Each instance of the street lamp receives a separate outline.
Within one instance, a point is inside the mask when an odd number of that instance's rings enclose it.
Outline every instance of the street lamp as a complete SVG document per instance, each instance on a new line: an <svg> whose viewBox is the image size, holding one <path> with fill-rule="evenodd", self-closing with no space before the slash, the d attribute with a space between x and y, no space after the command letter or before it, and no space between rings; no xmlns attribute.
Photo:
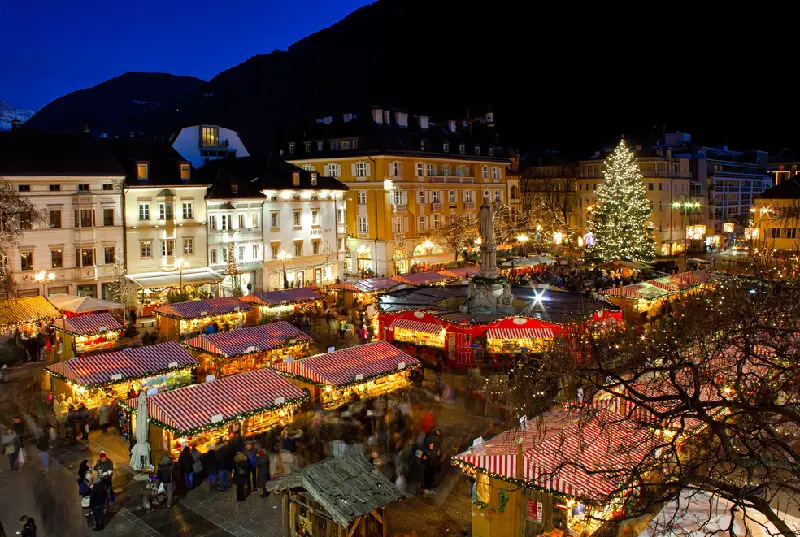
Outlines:
<svg viewBox="0 0 800 537"><path fill-rule="evenodd" d="M179 292L183 294L182 279L182 271L190 264L182 258L177 258L174 263L174 267L179 271Z"/></svg>
<svg viewBox="0 0 800 537"><path fill-rule="evenodd" d="M292 258L291 254L287 253L285 250L281 250L276 257L282 262L282 268L284 283L284 288L289 288L287 275L285 265L285 261Z"/></svg>
<svg viewBox="0 0 800 537"><path fill-rule="evenodd" d="M43 291L42 296L46 296L46 283L55 281L56 276L53 272L47 273L44 269L34 276L35 281L40 282L42 286Z"/></svg>

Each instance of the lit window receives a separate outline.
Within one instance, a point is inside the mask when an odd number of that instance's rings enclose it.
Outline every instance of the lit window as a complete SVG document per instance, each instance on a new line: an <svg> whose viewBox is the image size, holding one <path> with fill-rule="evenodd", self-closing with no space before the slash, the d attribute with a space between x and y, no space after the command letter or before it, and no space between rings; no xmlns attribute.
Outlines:
<svg viewBox="0 0 800 537"><path fill-rule="evenodd" d="M293 211L293 226L296 227L300 227L301 225L301 211L297 210Z"/></svg>
<svg viewBox="0 0 800 537"><path fill-rule="evenodd" d="M312 244L313 251L313 255L318 255L320 252L320 242L318 241L313 241Z"/></svg>
<svg viewBox="0 0 800 537"><path fill-rule="evenodd" d="M140 257L143 259L148 259L152 257L152 249L151 251L152 244L150 240L145 241L140 241Z"/></svg>
<svg viewBox="0 0 800 537"><path fill-rule="evenodd" d="M367 193L365 192L359 192L357 193L358 199L358 204L361 205L366 205L367 203Z"/></svg>
<svg viewBox="0 0 800 537"><path fill-rule="evenodd" d="M211 148L219 147L219 127L213 126L203 126L201 129L201 141L202 147Z"/></svg>
<svg viewBox="0 0 800 537"><path fill-rule="evenodd" d="M116 260L115 247L104 247L104 264L114 264Z"/></svg>
<svg viewBox="0 0 800 537"><path fill-rule="evenodd" d="M253 259L256 260L259 258L259 245L256 244L252 246L252 251Z"/></svg>
<svg viewBox="0 0 800 537"><path fill-rule="evenodd" d="M277 212L272 212L270 215L270 220L271 228L278 228L280 227L279 218L279 213Z"/></svg>
<svg viewBox="0 0 800 537"><path fill-rule="evenodd" d="M137 178L141 180L147 180L148 178L148 164L146 163L138 163L137 166Z"/></svg>
<svg viewBox="0 0 800 537"><path fill-rule="evenodd" d="M210 249L210 263L212 264L216 264L217 262L217 251L216 249L212 249L211 251Z"/></svg>
<svg viewBox="0 0 800 537"><path fill-rule="evenodd" d="M190 179L190 175L191 171L190 164L186 163L181 163L180 166L180 177L182 180L186 180Z"/></svg>
<svg viewBox="0 0 800 537"><path fill-rule="evenodd" d="M162 256L166 257L174 255L174 251L175 241L172 239L167 239L161 241L162 249Z"/></svg>
<svg viewBox="0 0 800 537"><path fill-rule="evenodd" d="M246 250L245 246L240 246L238 252L238 260L242 261L243 259L244 261L245 254L245 250Z"/></svg>
<svg viewBox="0 0 800 537"><path fill-rule="evenodd" d="M191 238L186 238L184 239L183 240L183 253L186 254L193 254L193 239Z"/></svg>
<svg viewBox="0 0 800 537"><path fill-rule="evenodd" d="M172 202L160 202L159 205L159 220L173 220L174 216L173 215L173 206Z"/></svg>
<svg viewBox="0 0 800 537"><path fill-rule="evenodd" d="M311 225L319 225L319 209L312 209L311 212Z"/></svg>
<svg viewBox="0 0 800 537"><path fill-rule="evenodd" d="M63 250L59 249L52 249L51 252L51 268L59 268L63 267Z"/></svg>
<svg viewBox="0 0 800 537"><path fill-rule="evenodd" d="M140 203L139 206L139 220L149 220L150 218L150 209L149 204L145 203Z"/></svg>
<svg viewBox="0 0 800 537"><path fill-rule="evenodd" d="M280 245L279 243L275 243L277 244L272 244L270 245L271 251L271 255L272 259L277 259L278 257Z"/></svg>
<svg viewBox="0 0 800 537"><path fill-rule="evenodd" d="M358 219L358 232L361 234L368 234L368 221L367 217L363 216L359 216Z"/></svg>
<svg viewBox="0 0 800 537"><path fill-rule="evenodd" d="M191 202L183 202L182 207L182 213L183 219L193 219L193 203Z"/></svg>

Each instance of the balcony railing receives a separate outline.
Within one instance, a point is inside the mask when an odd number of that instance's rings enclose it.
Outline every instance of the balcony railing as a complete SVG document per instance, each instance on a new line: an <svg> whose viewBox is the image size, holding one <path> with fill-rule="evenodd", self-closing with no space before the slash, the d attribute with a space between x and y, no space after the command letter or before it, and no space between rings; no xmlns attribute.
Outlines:
<svg viewBox="0 0 800 537"><path fill-rule="evenodd" d="M407 210L407 205L405 204L395 204L394 206L393 204L394 210L394 212L406 212Z"/></svg>
<svg viewBox="0 0 800 537"><path fill-rule="evenodd" d="M475 202L469 201L471 202L465 202L463 203L464 207L464 209L475 209Z"/></svg>
<svg viewBox="0 0 800 537"><path fill-rule="evenodd" d="M431 203L432 212L433 211L442 211L443 205L441 202L433 202L435 203Z"/></svg>

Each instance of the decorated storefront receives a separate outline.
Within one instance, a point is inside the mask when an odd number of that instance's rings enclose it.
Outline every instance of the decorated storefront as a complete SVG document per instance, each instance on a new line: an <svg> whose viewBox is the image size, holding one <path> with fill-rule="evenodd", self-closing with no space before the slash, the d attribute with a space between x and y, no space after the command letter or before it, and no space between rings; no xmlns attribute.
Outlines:
<svg viewBox="0 0 800 537"><path fill-rule="evenodd" d="M669 302L691 293L701 292L710 286L714 285L715 277L708 272L699 270L676 274L655 279L613 288L603 291L608 300L622 308L626 313L630 321L636 321L641 320L642 315L657 316L662 307Z"/></svg>
<svg viewBox="0 0 800 537"><path fill-rule="evenodd" d="M66 360L83 353L106 352L115 347L123 329L122 324L113 316L109 313L98 313L57 319L54 323L54 327L61 341L56 356L58 360Z"/></svg>
<svg viewBox="0 0 800 537"><path fill-rule="evenodd" d="M402 284L393 278L385 277L383 278L373 278L361 280L350 280L332 285L330 288L336 295L337 303L341 306L350 308L356 300L360 304L371 304L375 302L378 295L392 290Z"/></svg>
<svg viewBox="0 0 800 537"><path fill-rule="evenodd" d="M223 275L207 267L200 268L185 268L181 270L176 269L164 272L154 272L131 274L126 276L136 287L136 297L140 307L140 315L146 317L152 315L155 308L167 304L170 293L180 292L190 298L208 298L219 294L219 285L224 279Z"/></svg>
<svg viewBox="0 0 800 537"><path fill-rule="evenodd" d="M256 292L241 298L241 300L250 304L252 309L248 316L248 325L277 319L295 313L315 309L322 309L324 305L324 298L316 289L309 287L291 288L266 292Z"/></svg>
<svg viewBox="0 0 800 537"><path fill-rule="evenodd" d="M274 366L275 370L311 394L312 401L319 402L327 409L334 409L355 398L371 398L409 386L409 372L421 365L419 361L386 342L377 342L314 356L300 360L280 363Z"/></svg>
<svg viewBox="0 0 800 537"><path fill-rule="evenodd" d="M233 330L244 326L247 314L251 309L250 305L232 297L217 298L176 303L161 306L153 310L157 320L159 337L164 340L171 341L177 341L194 334Z"/></svg>
<svg viewBox="0 0 800 537"><path fill-rule="evenodd" d="M144 390L149 393L157 393L188 385L194 381L194 370L199 362L174 341L161 344L96 355L83 355L48 366L46 370L51 379L53 392L56 396L63 394L65 399L75 404L82 402L94 413L102 404L111 405L118 400L126 400L131 390L137 392Z"/></svg>
<svg viewBox="0 0 800 537"><path fill-rule="evenodd" d="M41 329L42 324L61 317L62 315L45 297L37 296L36 297L16 298L0 300L0 327L6 336L12 336L15 330L19 330L20 334L27 338L36 336Z"/></svg>
<svg viewBox="0 0 800 537"><path fill-rule="evenodd" d="M261 369L146 397L149 420L148 442L157 455L151 458L157 461L162 453L177 457L183 446L191 443L205 453L211 444L219 445L239 433L243 437L250 437L290 423L297 409L307 398L306 394L280 375L269 369ZM120 404L126 410L135 438L136 414L139 400L131 399Z"/></svg>
<svg viewBox="0 0 800 537"><path fill-rule="evenodd" d="M296 360L309 355L312 338L291 324L283 321L212 334L205 334L186 340L183 345L194 353L200 361L198 377L201 381L210 375L216 378L226 377L238 373L260 369L287 360Z"/></svg>
<svg viewBox="0 0 800 537"><path fill-rule="evenodd" d="M393 334L392 342L398 343L409 343L419 347L426 347L444 350L446 346L446 329L441 323L435 322L426 322L413 319L398 318L393 321L389 327Z"/></svg>

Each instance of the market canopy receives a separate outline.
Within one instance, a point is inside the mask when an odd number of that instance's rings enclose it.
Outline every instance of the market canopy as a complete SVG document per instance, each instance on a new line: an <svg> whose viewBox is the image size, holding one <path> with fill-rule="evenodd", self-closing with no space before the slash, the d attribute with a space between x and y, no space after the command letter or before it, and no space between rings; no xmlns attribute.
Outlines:
<svg viewBox="0 0 800 537"><path fill-rule="evenodd" d="M128 275L125 277L139 287L145 289L158 288L177 287L181 285L196 285L206 283L216 283L220 282L224 279L223 275L207 267L195 268L184 269L181 274L177 270L169 272L153 272Z"/></svg>
<svg viewBox="0 0 800 537"><path fill-rule="evenodd" d="M74 313L88 313L96 311L103 311L120 309L124 309L124 305L120 303L91 297L82 297L70 295L54 295L47 298L58 310Z"/></svg>
<svg viewBox="0 0 800 537"><path fill-rule="evenodd" d="M208 353L230 357L256 353L299 343L311 342L312 338L305 333L289 323L281 321L276 323L271 323L250 327L246 327L227 332L219 332L212 334L203 334L190 339L184 342L185 346Z"/></svg>
<svg viewBox="0 0 800 537"><path fill-rule="evenodd" d="M407 369L419 366L421 362L384 341L379 341L373 343L351 347L330 353L317 355L300 360L279 363L273 366L280 373L305 380L317 385L331 385L341 387L367 382L371 379L389 375Z"/></svg>
<svg viewBox="0 0 800 537"><path fill-rule="evenodd" d="M39 296L34 297L16 298L0 300L0 327L5 327L22 323L38 321L44 319L61 317L62 315L45 297Z"/></svg>
<svg viewBox="0 0 800 537"><path fill-rule="evenodd" d="M100 313L55 320L54 325L55 329L72 335L85 336L100 334L110 331L122 330L123 326L109 313Z"/></svg>
<svg viewBox="0 0 800 537"><path fill-rule="evenodd" d="M327 459L293 472L289 475L267 483L267 489L272 492L280 492L296 488L304 488L315 502L319 503L330 517L342 527L347 527L355 520L404 497L403 493L361 454L350 452L339 457Z"/></svg>
<svg viewBox="0 0 800 537"><path fill-rule="evenodd" d="M204 383L157 394L147 398L147 408L152 421L161 427L183 436L191 436L208 427L221 427L244 416L249 416L279 409L286 406L298 403L308 398L304 392L270 369L262 369L254 371L242 373ZM122 403L130 410L135 411L138 405L135 398Z"/></svg>
<svg viewBox="0 0 800 537"><path fill-rule="evenodd" d="M242 301L263 306L273 307L288 304L293 304L316 301L324 298L314 289L307 286L302 288L292 288L267 292L256 292L241 298Z"/></svg>
<svg viewBox="0 0 800 537"><path fill-rule="evenodd" d="M462 279L469 279L478 274L480 270L480 267L474 266L469 266L471 267L455 268L440 270L438 273L449 278Z"/></svg>
<svg viewBox="0 0 800 537"><path fill-rule="evenodd" d="M430 272L423 272L411 274L398 275L393 277L393 279L399 282L411 285L427 285L441 283L447 281L448 277L443 275L438 272L428 271Z"/></svg>
<svg viewBox="0 0 800 537"><path fill-rule="evenodd" d="M603 294L628 298L640 298L648 300L654 300L669 295L671 291L647 282L639 282L641 283L632 284L621 287L616 287L602 291Z"/></svg>
<svg viewBox="0 0 800 537"><path fill-rule="evenodd" d="M388 276L383 278L375 278L360 280L350 280L332 285L330 288L336 290L340 290L361 293L370 293L384 291L393 288L401 284L396 280Z"/></svg>
<svg viewBox="0 0 800 537"><path fill-rule="evenodd" d="M433 334L439 335L443 331L445 331L445 327L436 323L419 321L415 320L398 318L394 320L389 327L393 329L398 328Z"/></svg>
<svg viewBox="0 0 800 537"><path fill-rule="evenodd" d="M551 328L543 327L527 327L525 328L489 328L487 331L487 338L492 339L501 339L505 340L514 339L550 339L554 338L554 333Z"/></svg>
<svg viewBox="0 0 800 537"><path fill-rule="evenodd" d="M160 344L95 355L79 356L63 362L57 362L46 368L52 375L86 387L101 386L164 374L173 371L197 366L198 361L174 341Z"/></svg>
<svg viewBox="0 0 800 537"><path fill-rule="evenodd" d="M530 257L518 258L501 263L503 267L510 267L512 266L516 268L540 265L541 264L550 265L555 263L555 259L549 257L539 256Z"/></svg>
<svg viewBox="0 0 800 537"><path fill-rule="evenodd" d="M221 297L201 300L182 302L164 305L154 309L153 312L157 315L184 320L214 316L242 311L247 311L251 310L251 306L233 297Z"/></svg>

